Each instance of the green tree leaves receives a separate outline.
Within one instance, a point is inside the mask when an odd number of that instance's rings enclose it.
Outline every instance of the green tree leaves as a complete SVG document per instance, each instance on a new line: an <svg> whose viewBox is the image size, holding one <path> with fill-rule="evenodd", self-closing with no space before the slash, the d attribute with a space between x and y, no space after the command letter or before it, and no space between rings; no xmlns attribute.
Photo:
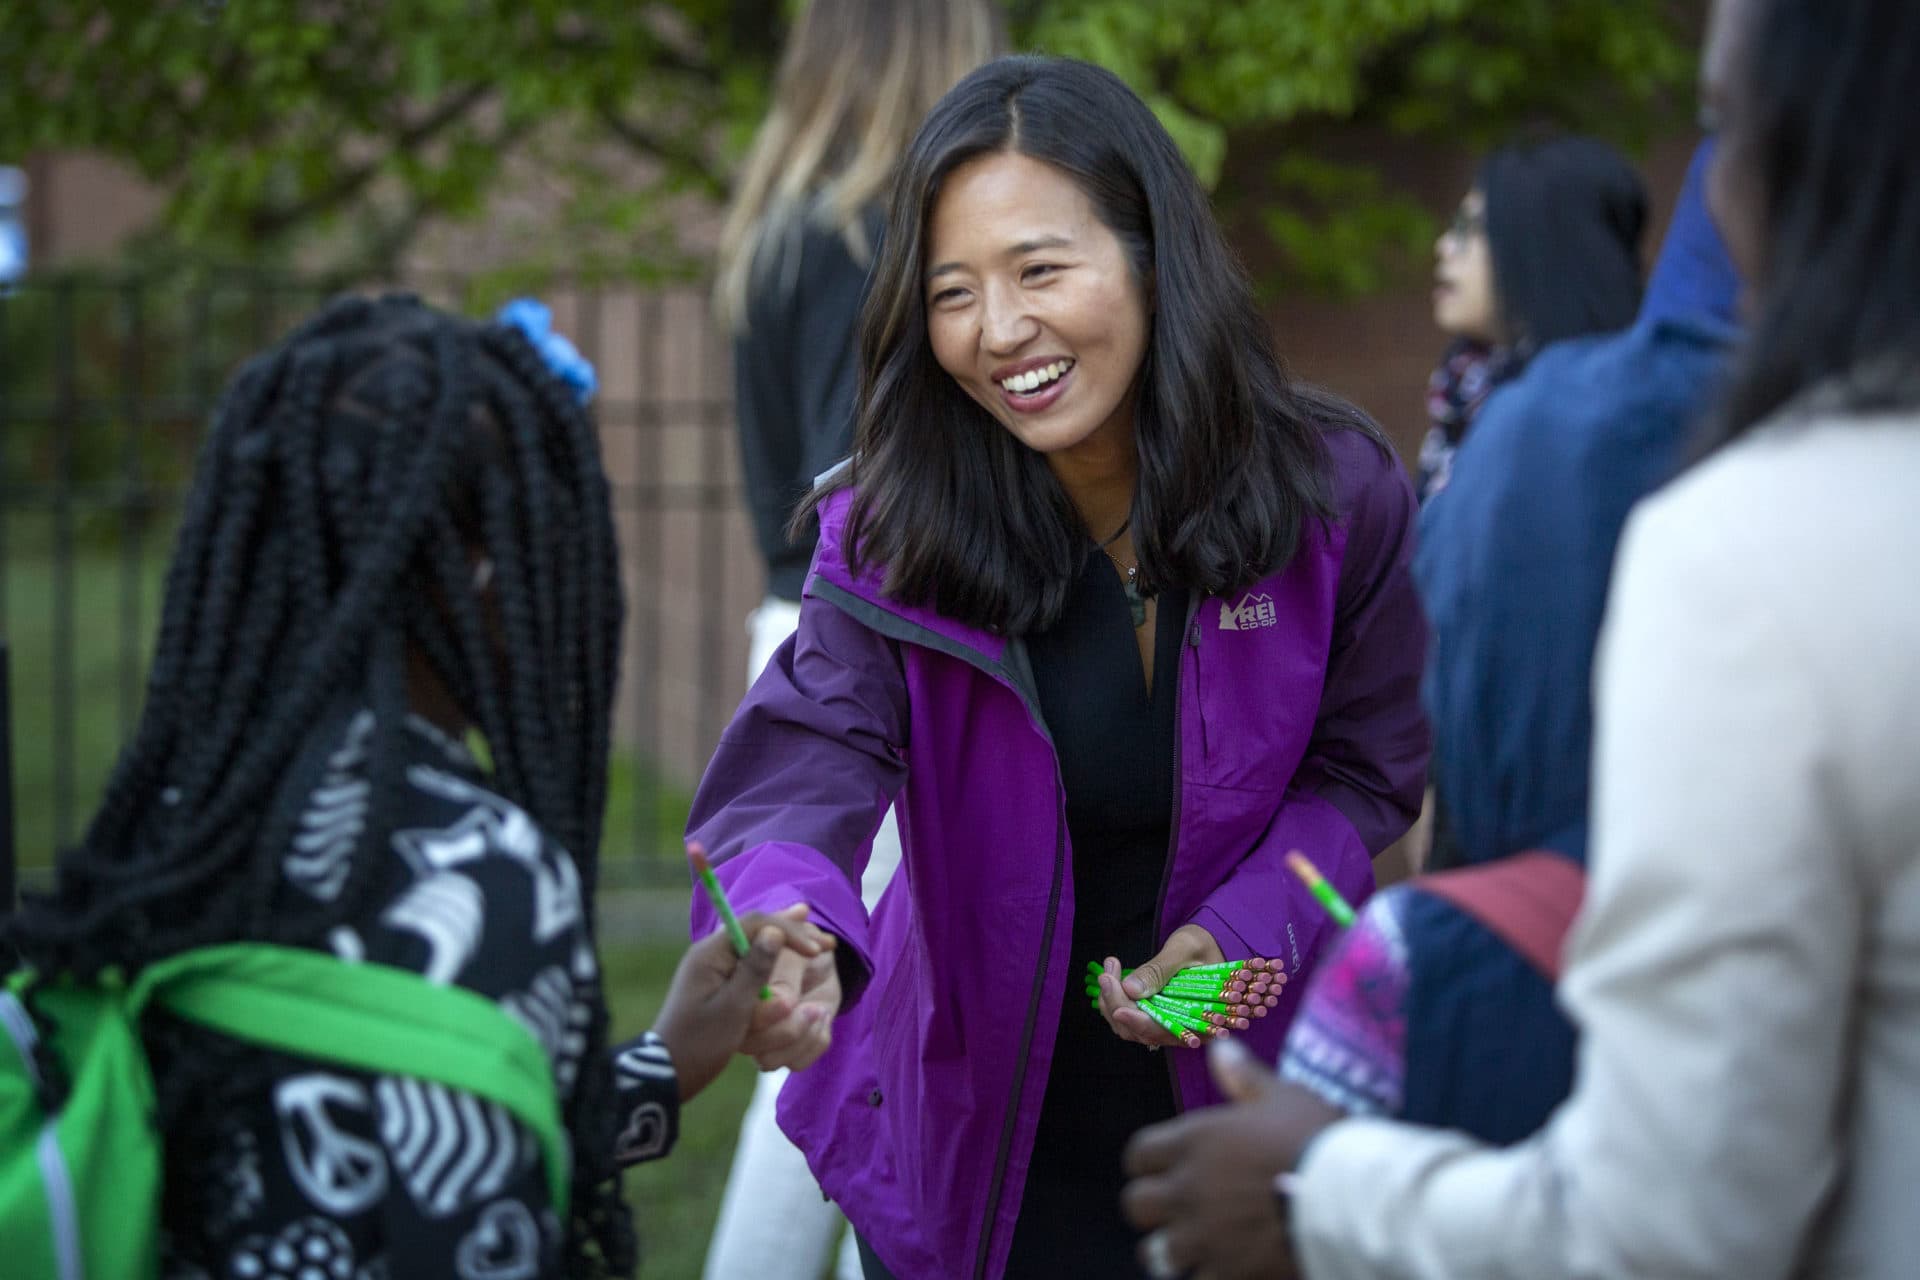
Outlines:
<svg viewBox="0 0 1920 1280"><path fill-rule="evenodd" d="M113 154L171 191L162 241L214 259L317 262L338 270L390 268L426 227L471 219L513 225L512 200L540 207L514 252L531 262L570 256L619 275L699 270L699 256L673 234L686 199L719 200L762 110L791 0L116 0L80 7L63 0L16 0L0 8L0 151L82 147ZM1397 255L1432 231L1423 212L1373 170L1335 153L1328 123L1479 147L1539 118L1637 143L1666 122L1687 119L1697 0L1010 0L1017 44L1107 64L1145 96L1223 207L1272 239L1293 281L1347 293L1379 287ZM1285 155L1266 182L1224 189L1221 179L1248 150Z"/></svg>

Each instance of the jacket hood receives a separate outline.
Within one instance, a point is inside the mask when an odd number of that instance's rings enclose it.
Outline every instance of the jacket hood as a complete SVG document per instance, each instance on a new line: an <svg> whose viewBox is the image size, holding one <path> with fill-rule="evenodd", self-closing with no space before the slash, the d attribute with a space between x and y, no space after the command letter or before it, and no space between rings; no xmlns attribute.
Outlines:
<svg viewBox="0 0 1920 1280"><path fill-rule="evenodd" d="M1717 143L1709 138L1695 152L1641 307L1639 322L1686 321L1732 331L1737 324L1737 305L1742 286L1722 238L1708 210L1705 191L1706 177Z"/></svg>

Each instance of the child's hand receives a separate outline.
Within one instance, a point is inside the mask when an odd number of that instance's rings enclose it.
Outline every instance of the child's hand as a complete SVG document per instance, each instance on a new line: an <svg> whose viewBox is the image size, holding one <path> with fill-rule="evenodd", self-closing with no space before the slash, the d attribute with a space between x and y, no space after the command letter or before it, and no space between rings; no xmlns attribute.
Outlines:
<svg viewBox="0 0 1920 1280"><path fill-rule="evenodd" d="M740 921L752 944L746 956L736 956L725 930L719 928L690 947L680 961L654 1029L665 1042L673 1061L683 1102L691 1099L713 1080L742 1046L757 1019L785 1020L791 1016L798 1001L790 989L776 989L772 1000L761 1001L760 990L771 983L781 960L803 964L822 958L830 970L835 938L804 921L808 910L803 903L771 915L751 912Z"/></svg>

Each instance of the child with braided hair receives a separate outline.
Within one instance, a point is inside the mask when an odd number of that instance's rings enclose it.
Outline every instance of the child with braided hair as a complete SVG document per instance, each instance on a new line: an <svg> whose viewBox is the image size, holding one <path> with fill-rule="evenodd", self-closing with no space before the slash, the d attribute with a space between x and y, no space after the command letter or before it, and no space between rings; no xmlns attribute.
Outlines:
<svg viewBox="0 0 1920 1280"><path fill-rule="evenodd" d="M746 917L752 948L741 958L720 932L694 944L679 968L654 1032L611 1046L591 927L622 609L614 531L594 427L578 392L582 362L552 359L558 341L531 324L463 322L406 297L340 299L239 372L217 410L188 502L170 570L145 710L83 841L58 859L55 885L10 922L9 939L40 981L126 974L200 946L266 941L404 969L487 997L527 1027L546 1052L572 1152L570 1207L562 1221L531 1134L502 1106L446 1085L290 1057L154 1012L142 1024L164 1133L163 1275L514 1276L630 1274L637 1254L618 1171L671 1146L679 1103L709 1083L745 1036L763 984L783 946L814 957L830 944L796 911Z"/></svg>

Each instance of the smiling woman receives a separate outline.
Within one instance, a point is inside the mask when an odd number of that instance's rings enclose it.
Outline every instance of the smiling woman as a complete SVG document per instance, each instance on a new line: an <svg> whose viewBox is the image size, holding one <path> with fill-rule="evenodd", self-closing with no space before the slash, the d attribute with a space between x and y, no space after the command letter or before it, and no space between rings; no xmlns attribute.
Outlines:
<svg viewBox="0 0 1920 1280"><path fill-rule="evenodd" d="M1131 500L1134 389L1147 344L1149 321L1143 290L1117 237L1101 223L1088 196L1058 168L1023 154L1002 152L973 159L953 173L933 210L928 251L939 264L929 272L928 327L932 350L942 369L1021 443L1044 457L1057 474L1066 468L1083 481L1063 480L1070 496L1082 494L1098 508L1100 477L1116 478L1108 508ZM1117 528L1126 514L1081 509L1089 528Z"/></svg>
<svg viewBox="0 0 1920 1280"><path fill-rule="evenodd" d="M1326 429L1374 430L1355 408L1286 378L1243 272L1215 223L1206 195L1153 115L1121 82L1081 63L1007 59L958 88L927 121L904 163L863 323L863 383L853 467L840 481L856 491L848 521L855 560L886 565L889 591L1011 635L1056 622L1087 542L1128 526L1111 550L1149 598L1176 583L1224 593L1290 561L1307 517L1335 514ZM1007 520L981 522L979 512L1010 507Z"/></svg>
<svg viewBox="0 0 1920 1280"><path fill-rule="evenodd" d="M801 999L836 1015L832 1050L782 1091L781 1121L861 1235L868 1277L1137 1275L1133 1235L1119 1216L1120 1150L1135 1128L1215 1098L1200 1060L1139 1005L1180 968L1275 956L1276 1009L1244 1030L1252 1048L1271 1062L1305 971L1332 930L1283 859L1303 848L1350 899L1371 889L1370 857L1405 830L1417 805L1427 741L1416 698L1423 629L1408 575L1411 487L1377 432L1358 410L1289 380L1201 188L1148 108L1109 72L1071 61L1010 57L965 78L929 115L904 159L864 317L855 458L811 500L822 530L797 634L751 691L710 765L690 819L739 905L800 898L843 944L838 979ZM855 891L878 816L897 794L905 869L868 919ZM1096 1008L1078 997L1095 961Z"/></svg>

